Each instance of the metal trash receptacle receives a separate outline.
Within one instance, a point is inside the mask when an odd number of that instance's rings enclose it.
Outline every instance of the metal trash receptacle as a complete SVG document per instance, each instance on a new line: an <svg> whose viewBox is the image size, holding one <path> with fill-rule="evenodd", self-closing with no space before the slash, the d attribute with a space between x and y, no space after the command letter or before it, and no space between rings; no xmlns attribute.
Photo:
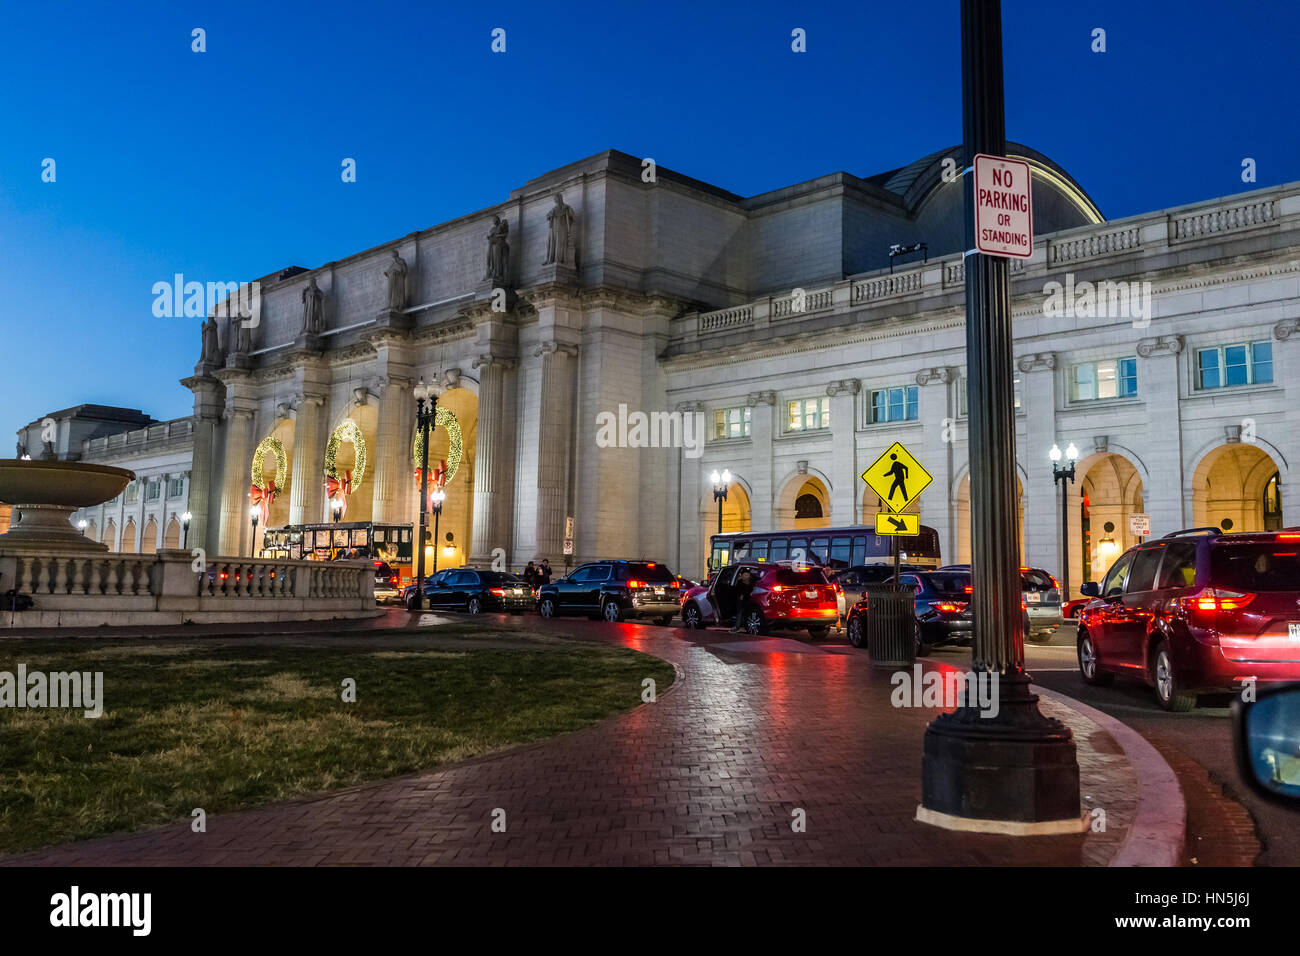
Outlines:
<svg viewBox="0 0 1300 956"><path fill-rule="evenodd" d="M866 647L873 665L880 668L894 668L913 665L916 659L915 628L915 590L912 586L892 584L877 585L867 588L864 596L867 603L865 626Z"/></svg>

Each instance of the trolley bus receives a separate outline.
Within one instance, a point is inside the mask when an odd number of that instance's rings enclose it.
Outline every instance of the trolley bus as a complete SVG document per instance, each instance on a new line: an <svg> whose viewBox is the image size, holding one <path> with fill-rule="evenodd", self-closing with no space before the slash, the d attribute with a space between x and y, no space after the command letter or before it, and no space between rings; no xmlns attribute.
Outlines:
<svg viewBox="0 0 1300 956"><path fill-rule="evenodd" d="M837 568L893 561L895 539L908 564L937 568L942 564L938 534L932 527L921 525L917 535L904 537L877 535L872 527L862 526L759 532L722 533L711 536L708 567L711 574L735 561L750 560L763 563L802 558L814 564Z"/></svg>
<svg viewBox="0 0 1300 956"><path fill-rule="evenodd" d="M327 561L343 556L383 561L395 570L403 586L413 581L413 530L411 525L382 524L370 522L343 522L285 526L265 530L260 557Z"/></svg>

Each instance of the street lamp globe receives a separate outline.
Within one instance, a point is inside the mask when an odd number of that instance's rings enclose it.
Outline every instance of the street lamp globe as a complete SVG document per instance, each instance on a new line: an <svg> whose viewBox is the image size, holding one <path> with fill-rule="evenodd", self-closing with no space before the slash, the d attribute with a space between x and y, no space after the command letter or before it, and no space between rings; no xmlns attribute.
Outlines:
<svg viewBox="0 0 1300 956"><path fill-rule="evenodd" d="M721 476L719 472L715 469L710 476L710 480L713 485L718 485L721 481Z"/></svg>
<svg viewBox="0 0 1300 956"><path fill-rule="evenodd" d="M723 484L730 484L732 479L731 473L725 468L722 473L721 478Z"/></svg>
<svg viewBox="0 0 1300 956"><path fill-rule="evenodd" d="M249 510L250 519L256 524L260 515L260 510L258 506L252 506Z"/></svg>
<svg viewBox="0 0 1300 956"><path fill-rule="evenodd" d="M1078 460L1079 452L1075 444L1071 442L1066 450L1066 455L1069 461L1074 462Z"/></svg>
<svg viewBox="0 0 1300 956"><path fill-rule="evenodd" d="M181 519L184 523L188 524L192 519L192 514L187 511L182 514Z"/></svg>
<svg viewBox="0 0 1300 956"><path fill-rule="evenodd" d="M417 383L413 388L413 395L417 401L425 401L429 396L429 387L421 376Z"/></svg>
<svg viewBox="0 0 1300 956"><path fill-rule="evenodd" d="M1058 445L1054 443L1049 453L1050 460L1054 462L1059 462L1062 457L1062 452Z"/></svg>

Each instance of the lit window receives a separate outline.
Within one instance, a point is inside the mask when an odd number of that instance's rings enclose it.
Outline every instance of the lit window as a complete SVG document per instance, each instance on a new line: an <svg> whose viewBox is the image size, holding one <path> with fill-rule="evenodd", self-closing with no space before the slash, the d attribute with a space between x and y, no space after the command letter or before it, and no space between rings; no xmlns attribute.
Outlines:
<svg viewBox="0 0 1300 956"><path fill-rule="evenodd" d="M752 409L748 407L738 407L734 408L720 409L714 411L714 426L711 440L719 440L745 438L750 437L751 429L751 417Z"/></svg>
<svg viewBox="0 0 1300 956"><path fill-rule="evenodd" d="M1269 341L1248 344L1237 344L1218 348L1198 349L1196 355L1196 389L1205 390L1246 385L1273 383L1272 345Z"/></svg>
<svg viewBox="0 0 1300 956"><path fill-rule="evenodd" d="M146 481L145 490L145 501L151 501L158 500L161 494L161 482L157 479L150 479Z"/></svg>
<svg viewBox="0 0 1300 956"><path fill-rule="evenodd" d="M126 504L133 504L137 503L139 499L139 485L135 482L131 482L126 489Z"/></svg>
<svg viewBox="0 0 1300 956"><path fill-rule="evenodd" d="M1137 396L1137 367L1135 357L1074 365L1073 367L1071 400L1076 402Z"/></svg>
<svg viewBox="0 0 1300 956"><path fill-rule="evenodd" d="M787 431L805 431L830 428L830 401L828 397L788 401L788 414Z"/></svg>
<svg viewBox="0 0 1300 956"><path fill-rule="evenodd" d="M871 391L871 424L913 420L917 419L919 415L917 386L905 386Z"/></svg>

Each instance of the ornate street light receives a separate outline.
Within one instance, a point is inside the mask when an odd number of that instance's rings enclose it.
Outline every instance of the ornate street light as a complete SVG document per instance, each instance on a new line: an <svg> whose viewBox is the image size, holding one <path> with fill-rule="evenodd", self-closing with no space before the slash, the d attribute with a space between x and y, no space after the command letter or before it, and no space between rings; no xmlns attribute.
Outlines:
<svg viewBox="0 0 1300 956"><path fill-rule="evenodd" d="M1069 550L1068 533L1068 492L1066 486L1067 479L1072 484L1075 480L1075 467L1079 452L1073 442L1069 444L1064 454L1068 464L1061 467L1062 453L1058 445L1054 443L1049 453L1052 463L1054 483L1061 486L1061 569L1062 603L1069 600L1070 586Z"/></svg>
<svg viewBox="0 0 1300 956"><path fill-rule="evenodd" d="M430 438L429 434L436 416L437 395L434 387L426 384L422 376L412 390L416 403L416 421L421 437L419 534L418 532L416 585L414 597L414 610L423 609L423 586L425 563L425 543L427 532L427 514L429 502L428 487L428 454Z"/></svg>
<svg viewBox="0 0 1300 956"><path fill-rule="evenodd" d="M709 478L713 485L713 496L718 505L718 534L722 534L723 510L723 504L728 496L728 491L732 478L730 471L725 469L720 473L715 469Z"/></svg>
<svg viewBox="0 0 1300 956"><path fill-rule="evenodd" d="M436 541L438 537L440 517L446 496L446 493L440 487L431 494L431 502L435 520L435 526L433 540ZM434 548L434 555L433 572L436 576L438 569L438 563L437 550Z"/></svg>
<svg viewBox="0 0 1300 956"><path fill-rule="evenodd" d="M249 513L252 525L252 539L250 543L250 557L256 557L256 541L257 527L260 516L260 508L257 506L252 506Z"/></svg>
<svg viewBox="0 0 1300 956"><path fill-rule="evenodd" d="M188 530L192 519L192 515L188 510L181 515L183 533L182 540L182 549L187 547Z"/></svg>

